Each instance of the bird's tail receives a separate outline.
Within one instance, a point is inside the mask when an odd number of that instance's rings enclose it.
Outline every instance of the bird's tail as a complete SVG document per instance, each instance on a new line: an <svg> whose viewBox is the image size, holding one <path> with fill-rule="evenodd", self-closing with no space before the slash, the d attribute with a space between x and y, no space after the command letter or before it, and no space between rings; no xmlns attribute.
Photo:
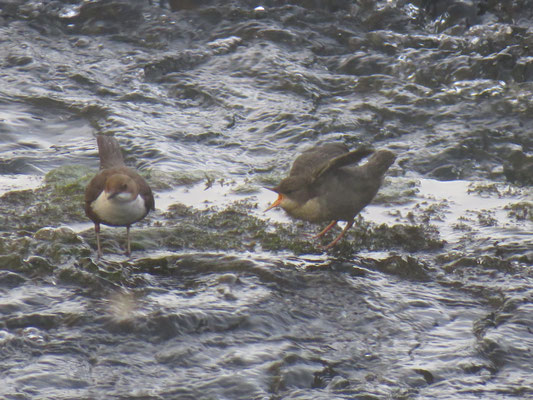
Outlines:
<svg viewBox="0 0 533 400"><path fill-rule="evenodd" d="M394 162L397 156L392 152L388 150L381 150L376 152L370 157L368 161L364 166L370 174L374 175L377 177L382 177L389 168Z"/></svg>
<svg viewBox="0 0 533 400"><path fill-rule="evenodd" d="M100 169L106 169L115 167L124 166L124 162L120 146L118 142L114 137L105 135L97 135L97 142L99 151L100 163Z"/></svg>

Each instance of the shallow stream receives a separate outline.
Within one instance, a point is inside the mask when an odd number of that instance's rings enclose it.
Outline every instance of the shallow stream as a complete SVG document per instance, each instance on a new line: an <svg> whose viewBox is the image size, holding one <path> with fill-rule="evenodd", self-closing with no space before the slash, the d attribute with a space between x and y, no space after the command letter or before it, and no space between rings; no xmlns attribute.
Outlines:
<svg viewBox="0 0 533 400"><path fill-rule="evenodd" d="M142 1L38 1L0 0L0 399L476 399L533 398L533 1L380 1ZM276 197L266 189L286 175L294 158L309 146L333 141L391 149L398 156L374 202L363 211L343 242L325 254L309 236L324 227L293 220L280 211L263 211ZM83 213L83 188L98 169L96 134L113 134L122 146L127 163L141 171L155 192L157 210L132 228L133 258L124 257L125 228L103 227L104 259L97 260L93 226Z"/></svg>

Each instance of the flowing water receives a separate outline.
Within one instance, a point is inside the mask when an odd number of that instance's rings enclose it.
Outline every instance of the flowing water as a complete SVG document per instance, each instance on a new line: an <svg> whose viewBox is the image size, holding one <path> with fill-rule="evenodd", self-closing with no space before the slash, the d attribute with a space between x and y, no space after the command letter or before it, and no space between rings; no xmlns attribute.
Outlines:
<svg viewBox="0 0 533 400"><path fill-rule="evenodd" d="M496 1L383 0L223 1L40 1L0 0L0 399L478 399L533 398L533 4L532 0ZM308 236L324 227L292 220L280 211L262 211L277 197L267 189L286 175L296 155L311 145L335 141L390 149L398 155L376 200L363 211L344 241L324 254ZM96 134L112 134L120 141L127 163L141 171L155 192L157 210L132 228L133 258L124 257L125 228L103 227L104 258L96 259L94 229L83 213L83 188L98 169Z"/></svg>

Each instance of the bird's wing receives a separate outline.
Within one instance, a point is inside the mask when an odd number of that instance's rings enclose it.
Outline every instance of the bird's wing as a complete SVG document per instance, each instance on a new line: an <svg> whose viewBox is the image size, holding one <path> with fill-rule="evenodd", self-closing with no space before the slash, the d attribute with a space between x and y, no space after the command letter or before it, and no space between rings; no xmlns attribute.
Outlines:
<svg viewBox="0 0 533 400"><path fill-rule="evenodd" d="M313 172L312 180L313 182L317 180L326 173L340 168L346 166L358 163L361 160L374 152L374 150L370 148L366 147L361 147L353 151L348 152L328 160L327 161L317 165Z"/></svg>
<svg viewBox="0 0 533 400"><path fill-rule="evenodd" d="M139 188L139 192L143 197L145 201L145 205L147 210L155 210L155 203L153 194L151 189L147 182L138 174L134 171L132 171L135 176L131 175L137 183Z"/></svg>
<svg viewBox="0 0 533 400"><path fill-rule="evenodd" d="M86 214L91 220L95 221L99 220L98 216L94 212L91 206L92 202L96 200L100 194L105 188L105 185L107 177L108 176L107 171L103 171L96 175L90 182L86 188L85 193L85 210Z"/></svg>
<svg viewBox="0 0 533 400"><path fill-rule="evenodd" d="M348 153L349 151L348 147L341 143L330 143L311 148L305 151L299 156L295 160L290 171L290 176L303 176L312 177L316 168L330 161L330 160Z"/></svg>
<svg viewBox="0 0 533 400"><path fill-rule="evenodd" d="M99 151L100 163L100 169L106 169L123 166L125 165L119 143L114 137L105 135L97 135L97 142Z"/></svg>
<svg viewBox="0 0 533 400"><path fill-rule="evenodd" d="M89 184L87 186L85 192L85 203L92 203L100 194L105 188L106 180L108 176L107 171L102 171L104 172L100 173L93 177Z"/></svg>

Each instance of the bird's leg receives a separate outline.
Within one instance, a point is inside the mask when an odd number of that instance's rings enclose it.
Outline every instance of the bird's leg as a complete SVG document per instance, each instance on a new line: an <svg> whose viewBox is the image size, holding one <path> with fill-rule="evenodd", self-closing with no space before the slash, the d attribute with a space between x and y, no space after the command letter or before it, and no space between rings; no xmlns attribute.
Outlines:
<svg viewBox="0 0 533 400"><path fill-rule="evenodd" d="M132 255L131 254L130 234L130 225L127 225L127 249L125 254L128 256Z"/></svg>
<svg viewBox="0 0 533 400"><path fill-rule="evenodd" d="M323 246L322 249L327 250L331 248L336 245L339 240L344 236L348 229L352 227L354 223L354 220L350 220L340 234L330 243L326 246Z"/></svg>
<svg viewBox="0 0 533 400"><path fill-rule="evenodd" d="M101 249L100 230L100 225L99 223L95 223L95 230L97 245L98 258L102 257L103 255L102 249Z"/></svg>
<svg viewBox="0 0 533 400"><path fill-rule="evenodd" d="M310 237L313 239L316 239L321 237L331 229L333 228L338 221L337 220L333 220L331 223L318 234Z"/></svg>

